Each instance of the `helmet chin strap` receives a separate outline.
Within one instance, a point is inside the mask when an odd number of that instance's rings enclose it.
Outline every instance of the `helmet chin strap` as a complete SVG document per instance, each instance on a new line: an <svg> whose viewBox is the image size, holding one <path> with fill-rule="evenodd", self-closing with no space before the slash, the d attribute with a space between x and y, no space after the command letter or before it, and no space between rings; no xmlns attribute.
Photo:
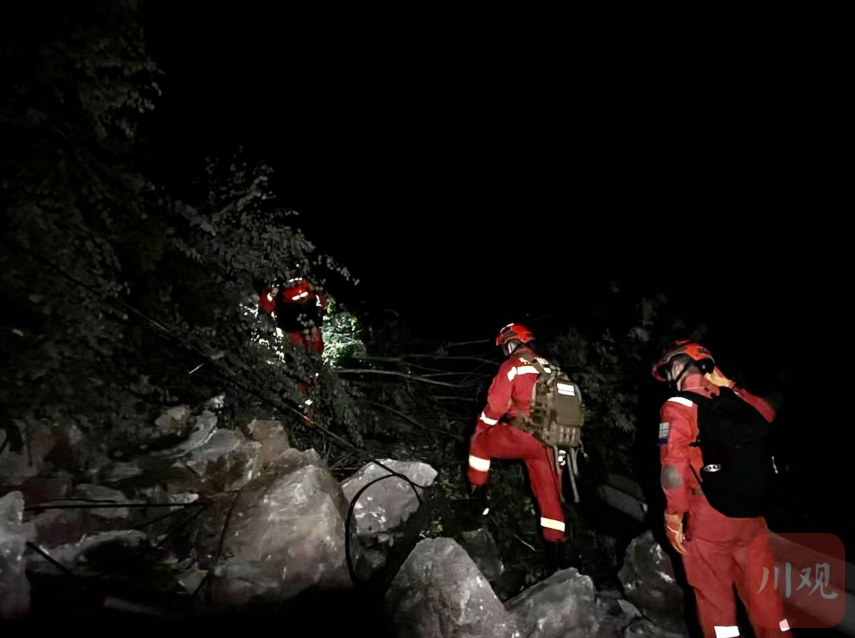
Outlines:
<svg viewBox="0 0 855 638"><path fill-rule="evenodd" d="M683 368L679 375L674 379L672 379L669 383L674 391L680 391L680 385L682 381L686 375L690 367L689 363L685 363Z"/></svg>
<svg viewBox="0 0 855 638"><path fill-rule="evenodd" d="M522 342L517 340L512 340L512 341L507 343L503 345L503 349L506 357L512 355L522 344ZM516 345L512 345L514 341L516 342Z"/></svg>

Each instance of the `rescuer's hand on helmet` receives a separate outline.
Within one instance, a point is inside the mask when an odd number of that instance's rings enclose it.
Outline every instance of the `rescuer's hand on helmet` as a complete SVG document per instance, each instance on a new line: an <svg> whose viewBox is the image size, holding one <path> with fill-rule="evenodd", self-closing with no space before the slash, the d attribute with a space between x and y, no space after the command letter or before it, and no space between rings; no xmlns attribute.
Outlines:
<svg viewBox="0 0 855 638"><path fill-rule="evenodd" d="M724 376L724 375L717 366L716 366L712 372L706 374L705 376L707 380L720 387L730 387L734 383Z"/></svg>
<svg viewBox="0 0 855 638"><path fill-rule="evenodd" d="M685 537L683 533L683 514L670 514L665 512L665 526L666 534L670 543L679 554L684 555L688 552L683 544Z"/></svg>

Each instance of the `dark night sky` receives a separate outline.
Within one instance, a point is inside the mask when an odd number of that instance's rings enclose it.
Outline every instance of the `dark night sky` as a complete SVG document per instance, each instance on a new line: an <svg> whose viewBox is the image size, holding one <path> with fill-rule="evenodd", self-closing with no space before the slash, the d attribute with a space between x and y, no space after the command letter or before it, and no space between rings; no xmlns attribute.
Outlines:
<svg viewBox="0 0 855 638"><path fill-rule="evenodd" d="M784 333L800 321L791 311L804 289L803 253L799 248L799 163L782 130L795 115L789 102L790 74L799 62L790 17L780 14L726 14L717 9L595 8L505 10L495 6L441 11L376 0L372 2L282 7L252 2L226 8L210 5L181 13L161 2L145 5L148 49L165 73L164 94L150 123L151 138L175 158L171 171L180 175L181 156L228 153L238 146L275 167L281 203L299 210L308 237L362 278L362 293L371 304L399 309L416 331L460 339L477 338L516 318L599 309L614 278L623 291L665 292L685 303L687 312L731 326L735 317ZM699 255L707 264L689 269L680 264Z"/></svg>

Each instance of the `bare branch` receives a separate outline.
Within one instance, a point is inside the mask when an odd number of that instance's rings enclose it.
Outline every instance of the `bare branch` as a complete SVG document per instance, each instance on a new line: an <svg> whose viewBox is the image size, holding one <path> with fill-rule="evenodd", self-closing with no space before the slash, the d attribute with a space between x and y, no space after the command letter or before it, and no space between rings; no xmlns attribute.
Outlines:
<svg viewBox="0 0 855 638"><path fill-rule="evenodd" d="M454 384L437 381L407 374L401 372L382 370L352 369L338 369L337 367L336 372L339 374L371 374L395 376L409 380L447 387L457 388L460 384Z"/></svg>
<svg viewBox="0 0 855 638"><path fill-rule="evenodd" d="M386 410L396 415L414 425L424 430L440 433L458 440L464 440L465 437L437 428L432 428L424 425L416 421L407 415L387 405L381 403L366 399L365 402Z"/></svg>

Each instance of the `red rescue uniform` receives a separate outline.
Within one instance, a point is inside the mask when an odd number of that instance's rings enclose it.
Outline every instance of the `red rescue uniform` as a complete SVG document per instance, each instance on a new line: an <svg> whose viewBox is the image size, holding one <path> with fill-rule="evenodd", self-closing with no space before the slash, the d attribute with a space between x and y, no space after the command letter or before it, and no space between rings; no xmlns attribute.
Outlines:
<svg viewBox="0 0 855 638"><path fill-rule="evenodd" d="M279 290L277 295L273 295L271 287L264 289L259 298L259 307L261 311L276 316L277 323L286 342L301 347L318 354L323 354L324 346L322 331L320 325L295 326L292 318L288 317L291 309L297 310L303 308L310 309L316 305L318 318L322 317L328 305L328 300L322 293L316 292L309 283L301 279L300 282Z"/></svg>
<svg viewBox="0 0 855 638"><path fill-rule="evenodd" d="M705 638L724 638L738 635L734 586L748 611L755 634L759 638L781 634L788 629L780 597L773 588L765 588L761 595L751 596L749 582L761 583L764 566L772 574L775 562L767 544L753 541L769 532L764 518L730 518L714 509L703 494L696 477L700 475L703 462L700 449L689 445L698 438L697 405L687 398L673 396L664 403L660 412L660 457L663 470L662 485L667 500L666 513L688 514L684 546L687 551L682 557L688 581L695 591L699 619ZM698 373L685 378L682 390L708 397L718 395L718 387ZM766 401L730 384L734 392L760 412L769 423L774 419L775 411Z"/></svg>
<svg viewBox="0 0 855 638"><path fill-rule="evenodd" d="M560 496L560 483L553 451L531 435L511 425L514 418L529 415L533 388L538 374L531 362L536 356L527 346L521 345L501 366L489 389L487 404L480 417L470 443L468 478L471 485L480 486L487 482L491 459L522 459L527 467L531 485L541 513L540 522L545 540L555 542L564 540L565 526Z"/></svg>

